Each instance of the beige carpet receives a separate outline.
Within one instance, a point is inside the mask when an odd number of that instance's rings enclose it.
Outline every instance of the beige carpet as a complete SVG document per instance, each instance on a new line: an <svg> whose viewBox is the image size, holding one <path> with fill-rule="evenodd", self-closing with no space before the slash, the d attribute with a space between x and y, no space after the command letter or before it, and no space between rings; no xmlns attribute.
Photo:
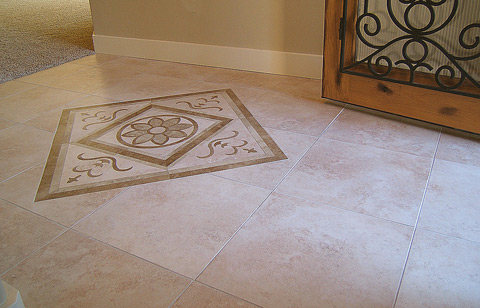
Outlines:
<svg viewBox="0 0 480 308"><path fill-rule="evenodd" d="M93 28L88 0L1 0L0 8L0 83L10 80L89 55L94 53L92 38Z"/></svg>

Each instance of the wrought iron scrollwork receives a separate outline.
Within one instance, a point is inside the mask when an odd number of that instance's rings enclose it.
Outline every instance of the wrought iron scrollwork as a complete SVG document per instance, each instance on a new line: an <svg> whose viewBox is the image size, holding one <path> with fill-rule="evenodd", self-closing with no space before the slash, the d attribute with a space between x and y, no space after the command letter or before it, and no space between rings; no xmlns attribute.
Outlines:
<svg viewBox="0 0 480 308"><path fill-rule="evenodd" d="M452 46L445 46L437 39L438 33L450 25L459 11L459 0L386 0L385 15L379 15L371 11L369 0L364 0L355 25L357 44L362 44L368 48L369 53L350 64L344 65L345 43L343 37L341 69L342 73L348 73L407 84L421 87L451 92L474 97L480 97L480 84L478 78L469 73L466 68L473 65L474 69L478 70L480 58L480 23L474 23L464 26L458 35L458 42L452 50ZM395 27L395 32L401 34L386 42L382 42L386 36L381 34L385 26ZM419 72L433 74L435 82L426 84L415 80ZM401 68L409 71L409 78L404 80L392 77L392 71L396 68ZM448 60L441 64L430 62L432 53L440 54ZM467 79L470 83L469 87L477 90L467 92L458 89L465 85ZM400 52L394 59L386 51L390 48L395 48ZM425 18L419 21L413 12L420 10L424 11ZM404 14L399 14L398 9L394 11L393 1L397 1L397 6L402 8ZM368 72L356 69L359 65L368 67ZM391 25L382 25L382 18L387 20ZM440 9L449 10L444 12L440 18L438 13ZM345 12L348 0L344 0Z"/></svg>

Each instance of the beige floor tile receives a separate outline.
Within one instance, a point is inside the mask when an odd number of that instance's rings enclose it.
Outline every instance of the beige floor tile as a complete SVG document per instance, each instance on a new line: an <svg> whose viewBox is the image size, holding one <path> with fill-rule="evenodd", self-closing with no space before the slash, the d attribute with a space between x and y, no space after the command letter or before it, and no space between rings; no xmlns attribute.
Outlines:
<svg viewBox="0 0 480 308"><path fill-rule="evenodd" d="M343 108L345 104L331 102L314 100L284 94L276 92L267 92L252 103L247 102L246 105L253 115L262 126L314 136L319 136L328 125L340 112Z"/></svg>
<svg viewBox="0 0 480 308"><path fill-rule="evenodd" d="M440 131L440 128L432 125L420 122L365 109L351 106L342 112L342 113L330 127L323 136L326 138L347 142L366 145L389 150L401 152L432 158L436 148Z"/></svg>
<svg viewBox="0 0 480 308"><path fill-rule="evenodd" d="M36 117L23 123L24 124L33 127L48 131L54 133L55 133L56 130L63 110L63 108L57 108L43 113Z"/></svg>
<svg viewBox="0 0 480 308"><path fill-rule="evenodd" d="M36 202L34 201L37 190L43 171L43 164L41 164L16 176L0 184L0 197L15 204L58 222L66 226L70 226L89 214L121 192L123 189L118 189L75 196Z"/></svg>
<svg viewBox="0 0 480 308"><path fill-rule="evenodd" d="M3 280L19 290L26 307L32 308L39 307L81 307L98 308L143 307L167 307L181 292L189 283L188 279L181 277L163 269L98 242L69 231L58 238L10 271L2 276Z"/></svg>
<svg viewBox="0 0 480 308"><path fill-rule="evenodd" d="M64 109L67 108L72 108L90 106L96 105L107 104L112 102L112 100L101 97L95 96L88 96L83 98L73 101L60 108L57 108L46 112L24 123L24 124L51 132L55 132L59 123L60 118Z"/></svg>
<svg viewBox="0 0 480 308"><path fill-rule="evenodd" d="M34 118L44 112L57 108L86 95L83 94L46 87L37 87L32 89L9 96L0 100L0 117L4 119L21 122Z"/></svg>
<svg viewBox="0 0 480 308"><path fill-rule="evenodd" d="M109 99L103 97L91 95L71 102L65 105L64 108L73 108L90 106L106 104L112 103L113 101Z"/></svg>
<svg viewBox="0 0 480 308"><path fill-rule="evenodd" d="M229 84L238 86L243 87L252 87L266 89L274 89L278 87L278 85L286 79L286 77L280 75L268 74L253 72L239 70L223 69L217 69L214 75L206 79L207 82Z"/></svg>
<svg viewBox="0 0 480 308"><path fill-rule="evenodd" d="M220 176L226 178L257 186L268 189L273 189L282 179L293 166L300 158L303 153L315 142L316 138L311 136L303 135L272 129L267 129L268 134L272 137L275 142L289 159L262 164L243 167L216 172L215 174Z"/></svg>
<svg viewBox="0 0 480 308"><path fill-rule="evenodd" d="M90 67L77 73L72 74L48 84L50 86L55 88L78 92L88 94L92 94L100 91L105 88L109 88L122 81L130 79L139 73L132 70L127 70L116 67L104 67L97 66L93 67Z"/></svg>
<svg viewBox="0 0 480 308"><path fill-rule="evenodd" d="M19 123L3 119L0 119L0 130L2 130L17 124Z"/></svg>
<svg viewBox="0 0 480 308"><path fill-rule="evenodd" d="M431 159L364 146L351 144L321 138L318 142L299 163L296 167L279 186L278 192L300 197L316 202L342 208L414 226L431 164Z"/></svg>
<svg viewBox="0 0 480 308"><path fill-rule="evenodd" d="M0 252L1 256L0 261L0 274L6 271L26 257L63 232L66 229L58 225L43 218L2 200L0 200Z"/></svg>
<svg viewBox="0 0 480 308"><path fill-rule="evenodd" d="M417 230L407 264L396 306L396 308L474 308L480 307L480 244L437 234L422 230Z"/></svg>
<svg viewBox="0 0 480 308"><path fill-rule="evenodd" d="M320 101L322 94L322 80L317 79L313 79L294 77L285 76L285 78L283 81L273 88L274 91L291 95L295 97L300 97L312 100L316 100Z"/></svg>
<svg viewBox="0 0 480 308"><path fill-rule="evenodd" d="M46 160L53 136L53 134L45 131L19 124L0 131L0 182L34 165Z"/></svg>
<svg viewBox="0 0 480 308"><path fill-rule="evenodd" d="M188 89L188 92L194 92L207 91L221 89L231 89L240 100L243 104L253 101L262 95L266 92L266 90L257 88L253 88L241 87L233 85L219 83L203 82L199 82Z"/></svg>
<svg viewBox="0 0 480 308"><path fill-rule="evenodd" d="M0 98L11 95L16 93L25 91L33 88L37 86L31 84L20 82L14 80L6 82L0 84Z"/></svg>
<svg viewBox="0 0 480 308"><path fill-rule="evenodd" d="M18 79L18 81L30 83L40 85L48 85L54 83L58 80L65 77L81 71L87 69L85 66L70 63L66 63L61 65L50 68Z"/></svg>
<svg viewBox="0 0 480 308"><path fill-rule="evenodd" d="M208 78L217 72L222 70L217 68L204 66L186 64L169 62L163 62L164 66L161 70L156 71L155 74L171 77L187 79L196 80L200 81Z"/></svg>
<svg viewBox="0 0 480 308"><path fill-rule="evenodd" d="M436 159L419 220L418 227L474 241L480 242L480 173L480 166L474 166L450 162Z"/></svg>
<svg viewBox="0 0 480 308"><path fill-rule="evenodd" d="M407 252L413 228L402 225L331 207L323 206L274 193L245 226L237 234L199 277L199 281L264 307L359 307L371 308L392 306Z"/></svg>
<svg viewBox="0 0 480 308"><path fill-rule="evenodd" d="M68 63L74 64L90 66L94 66L106 63L108 62L119 58L119 56L105 54L101 54L97 53L96 54L84 57L74 61Z"/></svg>
<svg viewBox="0 0 480 308"><path fill-rule="evenodd" d="M261 202L266 198L268 191L208 175L202 175L132 187L119 198L111 202L76 226L74 229L179 273L194 278L208 263L215 254Z"/></svg>
<svg viewBox="0 0 480 308"><path fill-rule="evenodd" d="M94 93L96 95L116 100L140 99L165 96L179 94L188 92L188 88L193 86L198 81L168 77L152 74L147 74L141 73L130 79L122 81L110 87L104 87Z"/></svg>
<svg viewBox="0 0 480 308"><path fill-rule="evenodd" d="M158 74L162 72L168 66L168 62L155 60L146 59L129 57L120 57L112 61L99 65L101 68L128 71L139 73L154 74Z"/></svg>
<svg viewBox="0 0 480 308"><path fill-rule="evenodd" d="M478 166L480 166L480 135L471 134L447 129L445 129L441 136L437 153L436 158L444 160Z"/></svg>
<svg viewBox="0 0 480 308"><path fill-rule="evenodd" d="M252 308L259 307L243 300L214 289L199 283L193 283L174 305L171 308L213 308L211 307L220 308Z"/></svg>

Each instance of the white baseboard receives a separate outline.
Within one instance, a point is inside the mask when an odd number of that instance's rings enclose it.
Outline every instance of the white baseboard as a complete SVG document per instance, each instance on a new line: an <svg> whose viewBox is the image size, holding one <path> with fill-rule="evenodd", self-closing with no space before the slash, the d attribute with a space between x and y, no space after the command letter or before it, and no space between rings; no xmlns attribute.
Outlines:
<svg viewBox="0 0 480 308"><path fill-rule="evenodd" d="M97 35L93 36L96 53L100 53L168 61L210 66L268 73L320 79L322 77L323 61L323 55L294 53L286 52L220 46L168 41L164 41Z"/></svg>

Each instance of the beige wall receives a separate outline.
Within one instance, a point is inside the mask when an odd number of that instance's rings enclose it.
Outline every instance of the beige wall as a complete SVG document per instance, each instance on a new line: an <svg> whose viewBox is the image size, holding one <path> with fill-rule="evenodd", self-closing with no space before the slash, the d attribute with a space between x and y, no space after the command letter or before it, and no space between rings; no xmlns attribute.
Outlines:
<svg viewBox="0 0 480 308"><path fill-rule="evenodd" d="M162 41L185 42L199 44L244 48L306 54L319 55L323 54L323 22L324 0L140 0L136 1L128 0L90 0L92 11L95 35L104 36L133 38Z"/></svg>

